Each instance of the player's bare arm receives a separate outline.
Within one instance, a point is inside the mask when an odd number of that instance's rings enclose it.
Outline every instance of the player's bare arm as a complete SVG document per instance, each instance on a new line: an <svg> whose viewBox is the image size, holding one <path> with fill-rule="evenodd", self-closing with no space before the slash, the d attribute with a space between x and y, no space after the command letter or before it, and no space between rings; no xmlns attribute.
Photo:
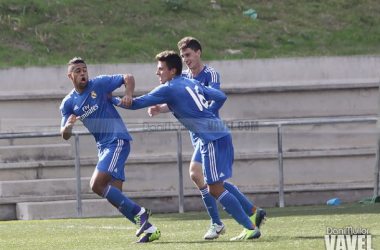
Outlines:
<svg viewBox="0 0 380 250"><path fill-rule="evenodd" d="M121 102L125 107L130 107L132 104L133 98L133 94L135 87L135 81L133 76L129 74L125 74L124 76L125 94L122 99Z"/></svg>
<svg viewBox="0 0 380 250"><path fill-rule="evenodd" d="M72 134L72 128L75 123L77 119L76 115L72 114L71 114L66 122L65 126L63 127L62 127L60 132L63 139L67 140L71 138Z"/></svg>

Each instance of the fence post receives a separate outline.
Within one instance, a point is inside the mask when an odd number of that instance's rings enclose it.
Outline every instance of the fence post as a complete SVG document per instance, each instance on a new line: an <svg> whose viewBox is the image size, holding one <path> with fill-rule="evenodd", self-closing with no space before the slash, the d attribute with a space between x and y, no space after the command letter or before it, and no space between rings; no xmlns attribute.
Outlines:
<svg viewBox="0 0 380 250"><path fill-rule="evenodd" d="M184 213L184 199L183 182L182 157L182 144L181 129L178 129L177 132L177 160L179 179L179 185L178 189L179 193L178 199L179 197L179 213Z"/></svg>
<svg viewBox="0 0 380 250"><path fill-rule="evenodd" d="M380 88L379 86L378 97L378 115L376 124L377 132L377 144L376 157L376 161L374 175L374 191L373 196L375 197L379 196L379 180L380 162L380 120Z"/></svg>
<svg viewBox="0 0 380 250"><path fill-rule="evenodd" d="M281 124L278 124L277 131L278 153L279 171L279 207L284 207L284 191L283 172L283 161L282 142L282 128Z"/></svg>
<svg viewBox="0 0 380 250"><path fill-rule="evenodd" d="M75 162L76 178L76 182L77 200L77 215L78 217L82 217L82 211L81 192L81 179L80 164L80 160L79 141L79 134L77 133L75 133Z"/></svg>
<svg viewBox="0 0 380 250"><path fill-rule="evenodd" d="M380 132L378 131L377 140L376 160L374 175L374 191L373 196L375 197L379 196L379 178L380 162L379 157L380 159ZM379 122L378 120L377 125L379 131Z"/></svg>

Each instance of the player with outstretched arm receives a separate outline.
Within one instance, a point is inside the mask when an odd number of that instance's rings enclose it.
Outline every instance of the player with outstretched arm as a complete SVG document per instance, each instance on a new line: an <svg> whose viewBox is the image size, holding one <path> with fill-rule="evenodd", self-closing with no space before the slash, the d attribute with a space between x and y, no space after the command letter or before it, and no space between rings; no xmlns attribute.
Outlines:
<svg viewBox="0 0 380 250"><path fill-rule="evenodd" d="M262 235L254 220L252 222L246 211L250 209L246 206L250 203L242 192L232 193L224 188L224 182L232 177L232 167L234 159L234 152L231 135L230 131L223 121L214 115L214 114L223 104L227 98L225 94L219 90L214 89L202 86L198 81L181 76L182 68L182 61L180 56L174 51L164 51L155 56L158 61L156 74L158 75L161 85L157 87L149 93L140 97L134 98L131 105L123 103L119 97L111 97L110 100L115 105L130 109L140 109L154 105L166 103L168 107L176 118L189 130L195 133L199 140L205 181L207 184L209 193L222 204L227 213L231 215L244 229L240 235L230 240L248 240L258 238Z"/></svg>
<svg viewBox="0 0 380 250"><path fill-rule="evenodd" d="M194 132L189 131L194 150L189 167L189 171L190 177L199 190L202 196L202 199L211 219L211 224L208 230L204 236L204 239L208 240L218 238L220 234L224 234L226 230L226 225L221 221L218 210L217 204L215 198L211 196L204 180L202 169L202 161L200 149L201 142ZM215 69L204 64L202 60L202 47L199 41L193 37L184 37L178 42L177 46L183 61L188 68L182 72L182 76L200 81L201 85L221 90L220 89L220 75ZM247 210L246 212L252 219L259 228L266 215L266 211L250 203L245 206ZM149 107L148 112L150 116L154 116L160 113L165 113L170 111L166 104ZM229 182L224 182L224 188L232 193L236 193L240 192L236 186ZM215 110L214 115L220 119L218 110Z"/></svg>

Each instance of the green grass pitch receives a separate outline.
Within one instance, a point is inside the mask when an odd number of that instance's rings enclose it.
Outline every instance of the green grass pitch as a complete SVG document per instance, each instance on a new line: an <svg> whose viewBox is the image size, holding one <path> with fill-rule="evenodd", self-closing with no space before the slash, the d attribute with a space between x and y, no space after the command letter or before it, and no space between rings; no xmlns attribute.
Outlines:
<svg viewBox="0 0 380 250"><path fill-rule="evenodd" d="M227 232L216 240L206 241L202 238L209 225L209 221L206 212L192 212L181 214L154 214L150 221L161 230L162 236L160 240L147 244L131 244L138 239L134 234L135 230L133 224L121 217L105 218L70 219L30 221L6 221L0 222L0 249L9 250L15 249L40 250L66 249L70 250L123 249L162 249L167 250L178 249L195 250L208 249L258 249L262 250L271 249L291 250L298 249L310 249L314 250L325 249L324 236L328 227L335 228L343 228L349 226L368 229L371 236L373 249L380 249L380 204L343 204L339 206L312 206L277 208L266 208L268 214L267 221L262 227L262 235L260 239L244 242L230 242L229 239L239 234L242 228L223 211L220 212L223 220L227 227Z"/></svg>

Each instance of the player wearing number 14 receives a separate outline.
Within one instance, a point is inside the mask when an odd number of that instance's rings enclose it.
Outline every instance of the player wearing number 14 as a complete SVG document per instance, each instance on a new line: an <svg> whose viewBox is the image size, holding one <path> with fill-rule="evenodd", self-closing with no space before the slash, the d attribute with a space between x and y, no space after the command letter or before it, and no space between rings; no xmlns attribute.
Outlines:
<svg viewBox="0 0 380 250"><path fill-rule="evenodd" d="M214 115L215 111L220 109L227 98L225 94L219 90L202 86L198 81L181 76L182 68L182 61L180 56L174 51L164 51L155 56L158 61L156 74L158 75L161 85L156 88L147 94L133 99L132 104L127 107L122 105L120 99L115 97L111 97L111 102L118 106L131 109L139 109L154 105L166 103L168 107L176 118L189 130L193 132L200 139L201 145L201 152L204 175L210 194L222 204L226 212L230 214L244 229L240 235L230 240L248 240L259 238L261 234L256 222L251 221L250 217L245 213L245 207L249 202L243 193L239 192L239 195L231 193L223 187L223 183L232 177L232 167L234 159L234 149L232 143L231 133L223 121Z"/></svg>

